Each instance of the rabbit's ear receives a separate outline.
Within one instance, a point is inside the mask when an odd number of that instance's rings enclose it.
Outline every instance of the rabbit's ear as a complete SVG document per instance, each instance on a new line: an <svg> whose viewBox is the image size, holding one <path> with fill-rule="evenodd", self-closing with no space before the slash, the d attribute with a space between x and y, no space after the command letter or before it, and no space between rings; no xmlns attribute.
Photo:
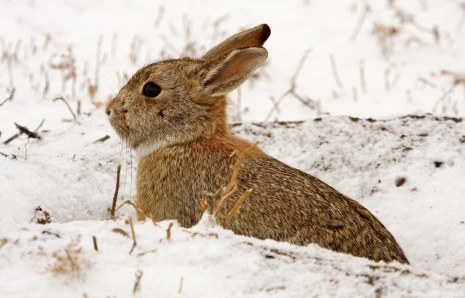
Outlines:
<svg viewBox="0 0 465 298"><path fill-rule="evenodd" d="M263 46L263 45L270 35L271 31L267 24L263 24L247 30L234 35L230 37L218 45L209 50L201 59L207 61L212 60L221 55L236 49L250 47L259 47Z"/></svg>
<svg viewBox="0 0 465 298"><path fill-rule="evenodd" d="M207 64L204 69L206 69L201 76L201 84L204 94L211 97L220 96L225 94L235 89L251 76L255 71L266 59L268 55L266 49L259 47L249 47L251 48L236 49L232 51L227 55L220 57L215 61Z"/></svg>

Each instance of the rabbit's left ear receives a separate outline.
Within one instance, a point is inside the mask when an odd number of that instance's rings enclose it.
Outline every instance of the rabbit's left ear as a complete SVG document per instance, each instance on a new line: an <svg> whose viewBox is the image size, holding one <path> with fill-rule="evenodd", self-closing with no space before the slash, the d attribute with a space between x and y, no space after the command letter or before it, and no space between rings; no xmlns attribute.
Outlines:
<svg viewBox="0 0 465 298"><path fill-rule="evenodd" d="M202 60L207 61L212 60L235 49L245 48L252 47L261 47L269 37L271 33L270 27L266 24L262 24L247 30L243 31L232 36L228 38L219 44L208 51L202 58Z"/></svg>
<svg viewBox="0 0 465 298"><path fill-rule="evenodd" d="M224 95L238 87L253 74L258 67L261 66L268 56L266 49L259 47L251 47L232 50L229 54L218 57L213 61L205 63L202 68L200 78L201 87L204 95L211 97Z"/></svg>

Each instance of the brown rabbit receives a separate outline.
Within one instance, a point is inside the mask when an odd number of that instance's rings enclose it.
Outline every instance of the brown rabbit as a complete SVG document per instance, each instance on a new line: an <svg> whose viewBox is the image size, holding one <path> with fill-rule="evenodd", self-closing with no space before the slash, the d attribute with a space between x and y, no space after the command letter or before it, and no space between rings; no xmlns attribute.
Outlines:
<svg viewBox="0 0 465 298"><path fill-rule="evenodd" d="M139 70L107 105L106 112L114 129L139 155L137 174L137 203L140 209L155 221L175 219L184 227L190 227L198 222L202 213L199 201L205 192L213 192L226 185L231 176L232 151L246 152L237 177L238 189L221 210L220 215L224 216L231 208L244 191L252 189L251 195L225 227L239 234L265 239L269 238L301 245L313 243L332 250L379 261L409 263L395 239L371 213L357 202L345 196L318 179L288 166L269 156L256 147L250 150L251 143L230 134L227 123L225 94L242 85L267 58L267 52L262 46L270 34L270 28L263 24L230 37L209 51L200 59L185 58L154 63ZM209 206L215 206L219 198L209 197Z"/></svg>

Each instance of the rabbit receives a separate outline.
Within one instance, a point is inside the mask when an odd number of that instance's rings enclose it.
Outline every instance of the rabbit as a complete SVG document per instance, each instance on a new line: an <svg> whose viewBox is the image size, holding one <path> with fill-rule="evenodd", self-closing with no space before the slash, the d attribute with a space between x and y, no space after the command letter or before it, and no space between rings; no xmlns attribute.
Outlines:
<svg viewBox="0 0 465 298"><path fill-rule="evenodd" d="M156 222L164 220L177 220L182 227L191 227L199 221L203 213L199 200L207 193L212 193L226 185L231 177L231 165L235 159L231 152L242 152L244 156L237 177L237 191L229 198L219 214L223 216L231 209L242 193L251 189L250 195L237 212L224 226L236 233L261 239L273 239L299 245L315 244L331 250L377 261L408 263L406 256L394 238L378 219L364 207L313 176L291 167L267 155L260 149L249 142L231 134L228 127L226 109L227 103L226 94L238 87L252 75L267 58L267 50L262 47L272 32L267 24L263 24L231 36L211 49L199 59L184 58L163 61L151 64L137 71L113 99L108 102L105 110L111 124L117 133L138 155L136 183L136 203L141 212L138 216L143 220L143 212ZM208 207L211 211L220 198L214 196L207 196Z"/></svg>

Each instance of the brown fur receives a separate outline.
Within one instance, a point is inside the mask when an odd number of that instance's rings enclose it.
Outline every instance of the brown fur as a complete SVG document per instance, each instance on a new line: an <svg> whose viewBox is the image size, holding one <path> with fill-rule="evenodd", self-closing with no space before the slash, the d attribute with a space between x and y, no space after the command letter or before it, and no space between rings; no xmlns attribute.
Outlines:
<svg viewBox="0 0 465 298"><path fill-rule="evenodd" d="M114 128L139 154L139 162L137 172L137 205L155 221L175 218L183 227L189 227L197 223L201 216L200 199L205 192L213 192L227 184L231 175L230 165L235 161L231 154L234 150L245 151L251 144L230 134L226 121L226 93L236 88L252 74L267 57L266 50L261 47L269 35L269 26L262 25L235 35L211 50L201 60L185 59L165 61L145 67L137 72L107 106L107 113ZM406 257L393 237L371 213L357 202L341 194L320 180L269 157L257 147L248 152L241 165L237 180L239 189L221 211L223 217L245 190L252 189L251 195L232 219L224 226L239 234L265 239L269 238L301 245L313 243L333 250L379 261L408 263ZM142 95L142 88L149 80L161 86L162 92L155 98L148 98ZM218 198L207 196L209 207L215 206Z"/></svg>

